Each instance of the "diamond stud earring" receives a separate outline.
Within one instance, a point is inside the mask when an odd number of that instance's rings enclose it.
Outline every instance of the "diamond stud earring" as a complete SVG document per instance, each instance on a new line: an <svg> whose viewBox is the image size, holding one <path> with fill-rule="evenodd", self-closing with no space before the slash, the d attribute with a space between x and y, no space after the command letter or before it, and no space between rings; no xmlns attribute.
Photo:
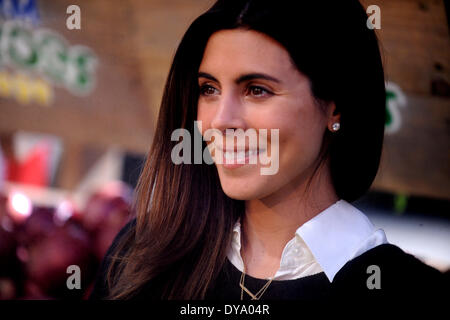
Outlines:
<svg viewBox="0 0 450 320"><path fill-rule="evenodd" d="M340 123L338 122L334 123L332 126L332 130L336 132L337 131L340 129Z"/></svg>

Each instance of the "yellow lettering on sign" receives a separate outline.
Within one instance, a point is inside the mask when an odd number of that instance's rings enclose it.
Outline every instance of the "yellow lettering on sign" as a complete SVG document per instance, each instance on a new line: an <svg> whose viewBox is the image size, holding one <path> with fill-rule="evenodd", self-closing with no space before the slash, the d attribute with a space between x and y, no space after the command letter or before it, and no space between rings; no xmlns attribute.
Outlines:
<svg viewBox="0 0 450 320"><path fill-rule="evenodd" d="M0 72L0 96L7 98L14 97L20 104L27 104L34 102L44 106L48 106L52 103L53 93L52 88L44 81L40 79L33 79L26 75L22 74L11 75L6 72Z"/></svg>
<svg viewBox="0 0 450 320"><path fill-rule="evenodd" d="M15 96L19 103L23 104L27 104L30 102L29 95L29 87L28 78L22 75L18 74L15 78Z"/></svg>
<svg viewBox="0 0 450 320"><path fill-rule="evenodd" d="M0 72L0 96L8 98L9 96L10 98L11 91L11 87L12 87L10 79L8 74L4 72Z"/></svg>
<svg viewBox="0 0 450 320"><path fill-rule="evenodd" d="M50 106L49 105L52 99L52 92L50 87L48 84L41 80L35 80L32 86L31 94L31 98L35 100L38 103L46 106Z"/></svg>

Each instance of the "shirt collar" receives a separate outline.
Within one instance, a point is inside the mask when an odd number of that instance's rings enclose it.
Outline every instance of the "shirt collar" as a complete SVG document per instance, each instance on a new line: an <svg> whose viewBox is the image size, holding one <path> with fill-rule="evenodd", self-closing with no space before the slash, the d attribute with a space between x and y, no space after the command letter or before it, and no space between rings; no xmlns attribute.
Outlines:
<svg viewBox="0 0 450 320"><path fill-rule="evenodd" d="M383 230L375 231L375 227L363 213L345 200L340 200L335 203L305 223L296 230L295 236L286 246L283 252L280 268L275 278L282 280L289 279L292 275L297 276L303 273L311 274L323 271L331 283L337 272L349 261L366 250L379 244L387 242ZM239 220L235 224L233 230L232 244L228 256L230 260L240 271L243 267L243 261L240 255L241 243L241 224ZM298 266L296 270L294 265L303 263L309 264L305 266ZM294 253L302 250L301 259ZM313 261L317 262L319 266L314 266ZM291 255L295 259L289 259Z"/></svg>
<svg viewBox="0 0 450 320"><path fill-rule="evenodd" d="M296 235L302 238L321 267L329 280L332 281L337 272L350 260L358 253L361 246L370 237L374 234L375 228L368 218L364 214L351 204L344 200L340 200L335 203L305 223L297 229Z"/></svg>
<svg viewBox="0 0 450 320"><path fill-rule="evenodd" d="M238 219L233 228L232 244L235 250L236 250L240 251L241 247L241 226L240 219Z"/></svg>

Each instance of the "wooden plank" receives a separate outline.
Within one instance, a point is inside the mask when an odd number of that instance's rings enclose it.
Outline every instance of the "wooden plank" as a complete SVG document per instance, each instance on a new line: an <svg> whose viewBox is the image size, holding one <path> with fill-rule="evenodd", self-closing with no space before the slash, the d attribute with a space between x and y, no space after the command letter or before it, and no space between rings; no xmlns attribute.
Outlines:
<svg viewBox="0 0 450 320"><path fill-rule="evenodd" d="M134 42L132 16L126 1L120 3L104 0L88 1L84 0L78 2L81 8L82 26L81 30L67 30L66 25L66 8L72 3L68 0L59 1L39 1L41 16L41 25L35 28L46 28L54 31L61 35L72 45L83 45L91 48L98 58L95 90L86 96L74 95L64 88L53 86L54 94L53 103L47 108L33 101L27 104L19 103L11 97L0 98L0 109L2 113L0 120L0 131L9 132L19 129L54 134L74 143L97 145L116 145L126 150L142 152L146 152L153 133L152 113L147 105L148 97L140 71L141 65L136 55L137 51ZM7 70L12 74L17 70Z"/></svg>
<svg viewBox="0 0 450 320"><path fill-rule="evenodd" d="M386 136L379 173L373 185L374 189L410 195L417 195L435 198L450 199L450 150L449 146L450 116L450 107L444 107L447 99L441 98L409 95L407 105L402 111L403 126L395 134Z"/></svg>
<svg viewBox="0 0 450 320"><path fill-rule="evenodd" d="M448 26L444 3L442 0L379 0L375 1L367 0L360 1L366 8L370 5L374 4L379 6L381 10L381 29L377 31L382 44L382 49L384 53L386 78L399 84L405 92L415 94L432 95L432 82L439 78L450 84L450 47Z"/></svg>
<svg viewBox="0 0 450 320"><path fill-rule="evenodd" d="M191 22L198 16L209 8L216 1L210 0L172 0L168 1L156 0L149 1L145 0L135 0L130 3L134 15L135 25L135 42L137 45L137 50L142 65L144 85L149 91L149 103L154 119L156 119L161 101L164 84L171 65L172 59L178 44Z"/></svg>
<svg viewBox="0 0 450 320"><path fill-rule="evenodd" d="M450 85L450 51L449 30L443 0L379 0L375 1L361 0L365 7L375 4L381 8L381 30L377 30L381 43L384 60L386 80L398 84L406 98L406 105L399 109L402 125L396 133L386 134L380 170L372 189L405 194L450 199Z"/></svg>

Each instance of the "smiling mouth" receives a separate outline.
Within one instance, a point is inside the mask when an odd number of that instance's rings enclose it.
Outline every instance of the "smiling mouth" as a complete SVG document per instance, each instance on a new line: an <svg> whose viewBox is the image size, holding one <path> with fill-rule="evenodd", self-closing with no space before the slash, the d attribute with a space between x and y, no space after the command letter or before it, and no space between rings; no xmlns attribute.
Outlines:
<svg viewBox="0 0 450 320"><path fill-rule="evenodd" d="M252 149L254 150L250 150L244 151L246 150L234 151L222 151L223 153L223 157L226 161L227 163L236 161L237 163L241 162L244 163L246 159L257 156L259 153L257 149Z"/></svg>
<svg viewBox="0 0 450 320"><path fill-rule="evenodd" d="M259 154L264 152L266 150L259 150L255 149L234 151L218 149L216 149L217 153L216 152L215 160L216 164L219 164L228 169L232 169L236 168L241 167L248 164L257 164L258 162L257 158Z"/></svg>
<svg viewBox="0 0 450 320"><path fill-rule="evenodd" d="M219 142L219 143L212 142L209 146L210 152L214 151L214 163L222 165L227 168L233 168L242 166L248 164L257 164L259 155L266 151L266 148L259 148L256 146L248 146L240 145L230 146L229 148L225 148L223 144Z"/></svg>

